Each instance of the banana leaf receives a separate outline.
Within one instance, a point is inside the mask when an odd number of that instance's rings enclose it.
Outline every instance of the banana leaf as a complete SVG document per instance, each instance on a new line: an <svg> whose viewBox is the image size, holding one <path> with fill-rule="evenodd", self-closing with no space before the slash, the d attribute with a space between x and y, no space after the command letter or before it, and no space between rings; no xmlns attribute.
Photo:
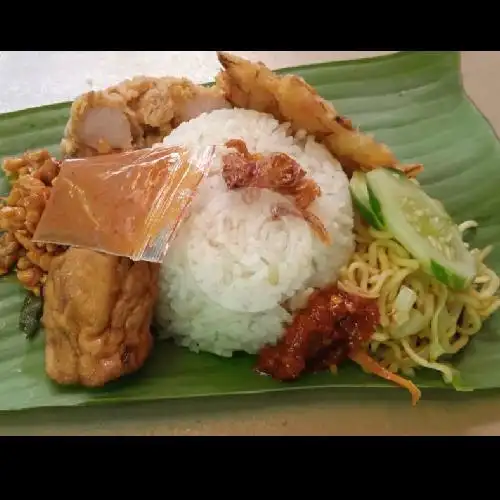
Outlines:
<svg viewBox="0 0 500 500"><path fill-rule="evenodd" d="M493 130L466 95L462 86L459 54L454 52L404 52L379 58L320 64L282 70L300 75L326 98L332 101L340 113L353 119L356 124L390 146L403 162L424 162L426 170L421 179L426 190L443 202L457 222L473 218L481 224L472 242L475 246L496 245L488 263L500 274L500 198L496 195L500 185L500 144ZM194 354L165 342L158 344L151 358L140 372L100 389L62 388L50 382L44 374L43 334L28 342L18 328L19 312L26 294L12 276L0 279L0 411L45 407L71 406L120 401L152 400L332 387L394 387L348 363L334 376L329 373L310 375L295 383L283 384L258 375L253 370L253 357L245 356L223 359L207 354ZM69 115L69 102L0 115L0 157L17 154L29 149L46 147L55 154ZM464 387L472 390L500 387L500 316L496 315L484 325L483 329L455 361L461 372ZM414 380L421 388L446 388L438 374L422 370ZM4 191L8 189L3 177L0 188Z"/></svg>

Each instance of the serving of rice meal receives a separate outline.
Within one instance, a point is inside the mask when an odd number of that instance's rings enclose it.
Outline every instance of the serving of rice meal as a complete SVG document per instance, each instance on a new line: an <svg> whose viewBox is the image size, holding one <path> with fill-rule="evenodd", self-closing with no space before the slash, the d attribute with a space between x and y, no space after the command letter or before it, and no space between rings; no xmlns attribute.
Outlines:
<svg viewBox="0 0 500 500"><path fill-rule="evenodd" d="M182 225L168 252L160 271L160 292L156 310L156 321L164 337L171 337L179 344L196 352L204 351L228 357L239 351L255 354L266 344L276 342L283 333L284 324L291 322L293 311L302 306L313 288L325 286L336 281L341 268L348 263L354 250L353 213L348 179L342 168L325 147L303 132L292 135L288 124L281 124L270 115L243 109L222 109L203 114L182 124L163 140L164 145L183 145L193 154L216 144L215 160L190 209L190 216ZM309 208L321 222L332 240L327 243L318 238L304 219L286 214L278 219L271 217L271 209L278 203L292 203L287 198L270 190L259 190L257 197L247 190L228 191L221 174L221 157L230 151L225 145L226 141L242 139L252 154L284 153L296 160L321 189L321 194Z"/></svg>
<svg viewBox="0 0 500 500"><path fill-rule="evenodd" d="M483 351L495 327L482 327L500 308L500 278L488 261L495 241L469 231L481 224L466 210L460 221L447 212L446 201L432 198L418 178L425 165L401 161L388 146L362 130L299 75L272 72L267 66L219 51L220 70L212 86L198 85L185 78L137 76L102 90L85 93L74 101L61 145L62 159L54 158L46 148L4 160L3 168L10 191L0 205L0 275L5 275L5 296L11 306L11 272L26 291L17 324L11 324L4 340L14 346L19 329L30 343L42 330L46 376L58 385L97 388L141 370L155 351L159 356L144 379L155 381L145 397L198 396L204 394L273 390L300 381L294 387L315 386L314 373L327 374L317 385L329 385L328 374L341 385L349 385L351 371L345 363L406 389L415 405L422 395L419 385L418 371L438 372L446 384L460 391L474 388L478 361L467 366L465 348L484 330ZM16 353L20 369L4 373L14 386L39 394L47 393L46 380L36 389L31 373L23 373L24 352ZM247 370L275 381L239 383ZM124 397L140 394L125 388ZM232 383L217 387L228 376ZM12 392L16 404L24 398Z"/></svg>

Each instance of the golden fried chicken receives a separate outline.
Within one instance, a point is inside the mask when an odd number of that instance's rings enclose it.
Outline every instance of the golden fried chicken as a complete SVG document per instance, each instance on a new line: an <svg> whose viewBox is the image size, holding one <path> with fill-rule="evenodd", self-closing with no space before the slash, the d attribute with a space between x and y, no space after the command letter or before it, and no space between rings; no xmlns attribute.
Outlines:
<svg viewBox="0 0 500 500"><path fill-rule="evenodd" d="M273 115L280 122L289 122L294 133L304 130L323 143L342 165L348 174L355 170L367 171L375 168L384 167L399 168L412 178L422 170L422 165L400 165L396 157L386 145L378 142L372 137L355 129L349 120L338 115L334 107L319 95L314 88L309 85L300 77L293 75L280 76L274 73L262 63L255 63L227 53L218 52L218 58L224 69L216 76L216 86L220 88L228 101L236 107L255 110Z"/></svg>
<svg viewBox="0 0 500 500"><path fill-rule="evenodd" d="M91 387L101 386L119 377L136 371L144 364L152 349L153 339L150 329L154 305L157 295L158 266L147 262L133 262L129 259L107 255L84 249L70 248L67 252L53 260L44 289L44 309L42 319L46 334L45 363L46 371L49 377L60 384L79 384Z"/></svg>
<svg viewBox="0 0 500 500"><path fill-rule="evenodd" d="M231 107L218 88L208 88L195 84L186 78L158 78L138 76L101 91L93 91L82 95L73 102L70 116L61 145L63 156L70 157L82 157L125 150L149 147L159 142L181 123L196 117L204 112Z"/></svg>

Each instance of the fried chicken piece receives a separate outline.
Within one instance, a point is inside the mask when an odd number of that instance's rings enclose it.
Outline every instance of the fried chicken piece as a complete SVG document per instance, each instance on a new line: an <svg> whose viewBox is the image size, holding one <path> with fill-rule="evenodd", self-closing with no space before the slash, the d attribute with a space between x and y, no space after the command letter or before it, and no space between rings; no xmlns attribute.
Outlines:
<svg viewBox="0 0 500 500"><path fill-rule="evenodd" d="M288 207L276 206L271 216L275 219L283 215L300 215L310 224L312 229L325 244L330 242L329 236L321 221L307 209L321 193L320 188L313 179L306 177L306 173L294 159L285 153L276 153L268 155L250 154L244 141L240 139L234 139L227 142L225 146L236 150L238 152L225 154L222 159L222 176L228 189L255 188L272 190L285 196L292 196L297 213L292 213Z"/></svg>
<svg viewBox="0 0 500 500"><path fill-rule="evenodd" d="M289 122L293 133L304 130L326 146L329 151L337 158L349 175L355 170L368 171L375 168L384 167L399 168L409 176L414 178L422 169L422 165L401 165L387 145L377 142L374 138L355 129L350 120L338 115L334 107L319 95L313 87L306 83L304 79L295 75L280 76L274 73L262 63L253 63L245 59L222 52L217 52L218 58L224 69L216 76L216 84L222 91L228 101L236 107L251 109L273 115L279 122Z"/></svg>
<svg viewBox="0 0 500 500"><path fill-rule="evenodd" d="M195 84L184 78L151 78L139 76L103 90L89 92L78 97L73 103L70 116L61 145L63 157L83 157L148 147L159 142L181 123L210 110L231 107L218 88L208 88Z"/></svg>
<svg viewBox="0 0 500 500"><path fill-rule="evenodd" d="M60 384L79 384L90 387L102 386L108 382L136 371L144 364L152 349L153 339L150 329L154 304L157 297L158 265L145 262L133 262L128 259L99 253L84 249L70 248L66 253L53 260L44 290L44 309L42 319L46 334L45 363L46 371L49 377Z"/></svg>

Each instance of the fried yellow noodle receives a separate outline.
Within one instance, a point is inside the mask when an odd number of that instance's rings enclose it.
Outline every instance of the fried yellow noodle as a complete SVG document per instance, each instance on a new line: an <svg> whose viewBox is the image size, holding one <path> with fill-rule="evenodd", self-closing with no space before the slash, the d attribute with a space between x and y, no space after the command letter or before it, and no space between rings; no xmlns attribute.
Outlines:
<svg viewBox="0 0 500 500"><path fill-rule="evenodd" d="M376 230L368 226L357 216L355 222L356 249L352 259L341 271L339 286L346 291L377 299L381 317L380 326L370 342L370 351L380 364L391 372L413 377L415 368L422 367L440 371L446 383L452 383L455 371L450 364L441 358L460 352L481 328L484 321L500 307L500 298L498 294L500 279L484 262L492 247L471 250L478 263L478 273L472 285L464 291L454 292L421 270L419 264L390 234ZM403 295L413 297L409 311L398 310ZM462 232L476 226L476 222L468 221L459 226Z"/></svg>

